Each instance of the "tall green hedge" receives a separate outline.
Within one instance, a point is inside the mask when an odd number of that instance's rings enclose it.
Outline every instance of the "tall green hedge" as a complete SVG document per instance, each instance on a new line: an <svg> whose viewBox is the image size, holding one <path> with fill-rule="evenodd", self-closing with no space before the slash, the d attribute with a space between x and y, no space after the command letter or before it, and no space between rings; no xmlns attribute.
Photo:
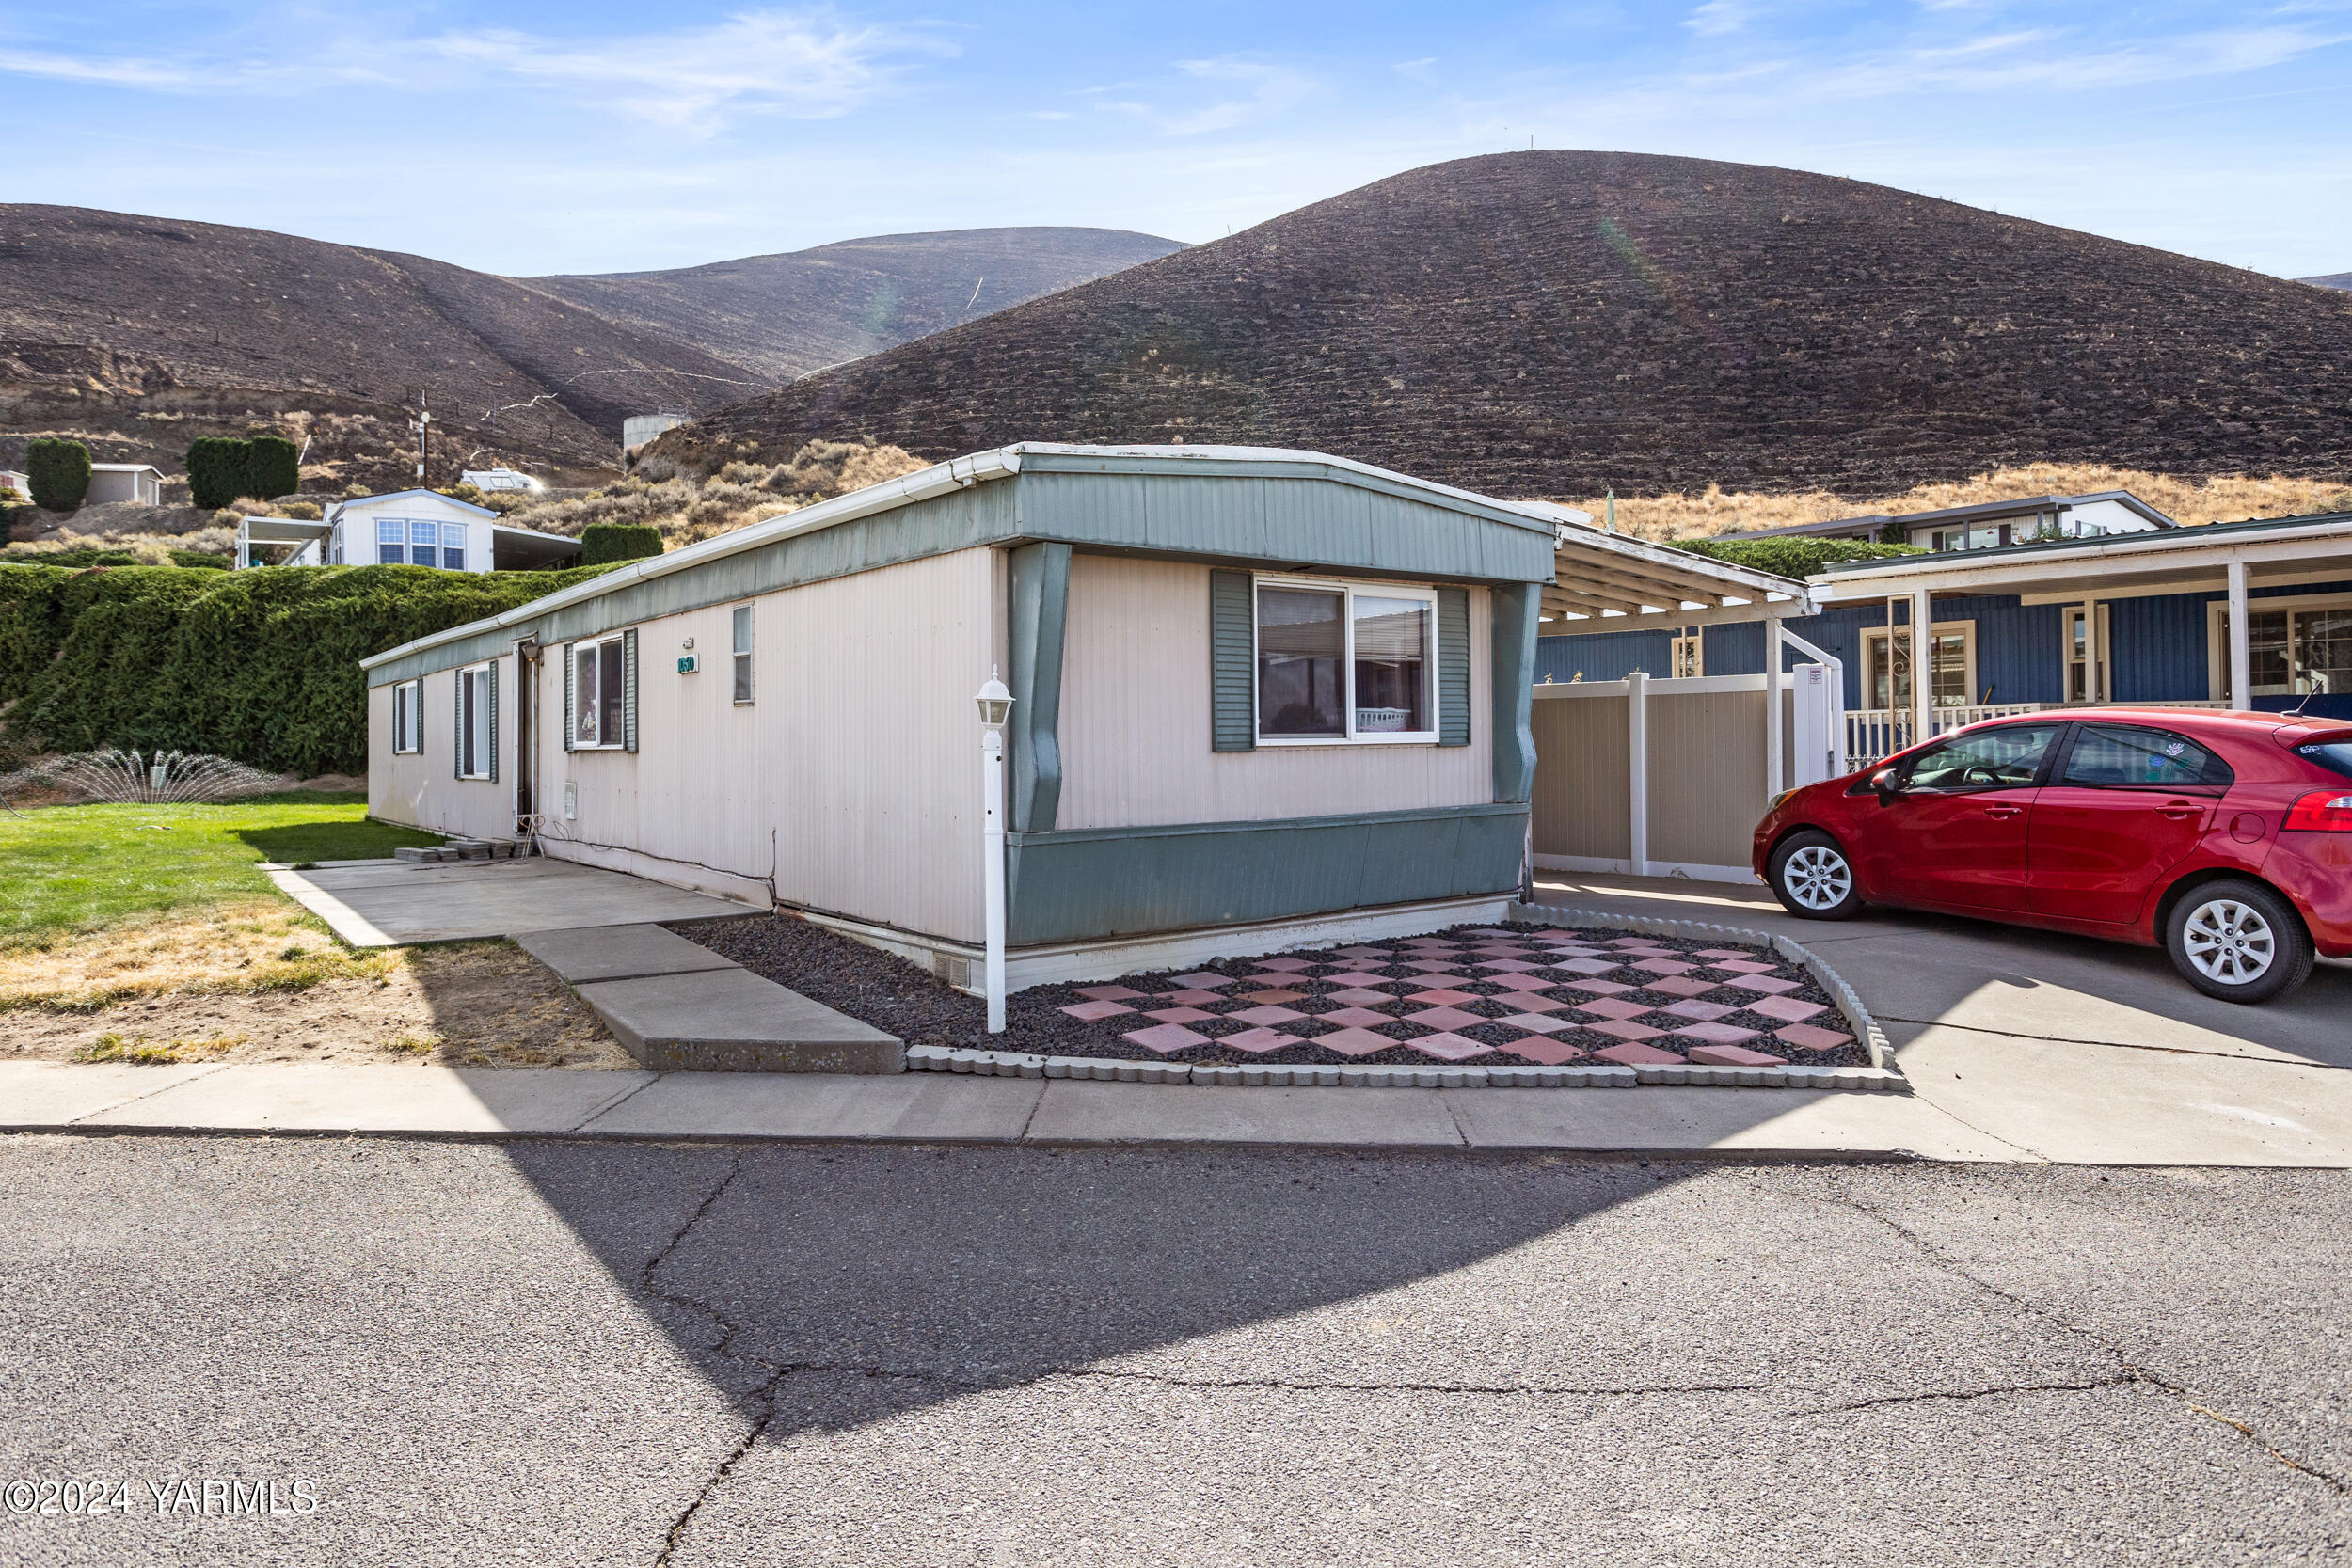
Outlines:
<svg viewBox="0 0 2352 1568"><path fill-rule="evenodd" d="M1800 536L1749 540L1694 539L1674 541L1674 546L1731 563L1802 580L1836 562L1881 559L1924 553L1918 546Z"/></svg>
<svg viewBox="0 0 2352 1568"><path fill-rule="evenodd" d="M0 564L0 706L10 739L65 752L115 745L211 752L266 768L306 774L363 770L367 762L365 684L358 659L421 636L510 609L599 574L601 567L561 572L460 574L411 566L273 568L230 572L175 567L130 567L92 570Z"/></svg>
<svg viewBox="0 0 2352 1568"><path fill-rule="evenodd" d="M267 499L295 492L299 487L299 448L281 436L264 435L246 439L202 436L191 442L186 459L193 505L210 510L228 506L242 497Z"/></svg>
<svg viewBox="0 0 2352 1568"><path fill-rule="evenodd" d="M614 562L660 555L664 548L660 528L647 524L591 523L580 534L582 564L590 565Z"/></svg>
<svg viewBox="0 0 2352 1568"><path fill-rule="evenodd" d="M90 481L91 460L87 449L78 441L57 438L39 438L27 443L26 470L32 494L29 498L36 505L52 512L73 512L84 503Z"/></svg>

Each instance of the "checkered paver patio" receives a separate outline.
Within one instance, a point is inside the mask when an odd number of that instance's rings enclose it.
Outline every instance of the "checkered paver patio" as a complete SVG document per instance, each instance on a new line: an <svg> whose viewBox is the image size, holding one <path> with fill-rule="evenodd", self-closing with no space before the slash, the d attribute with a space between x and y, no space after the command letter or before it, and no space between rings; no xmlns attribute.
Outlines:
<svg viewBox="0 0 2352 1568"><path fill-rule="evenodd" d="M1766 951L1555 928L1477 928L1402 941L1234 960L1179 974L1130 974L1114 984L1059 988L1046 1002L1056 1053L1216 1060L1349 1061L1365 1060L1563 1064L1587 1058L1618 1063L1848 1062L1857 1055L1852 1036L1828 1025L1843 1021L1804 971Z"/></svg>

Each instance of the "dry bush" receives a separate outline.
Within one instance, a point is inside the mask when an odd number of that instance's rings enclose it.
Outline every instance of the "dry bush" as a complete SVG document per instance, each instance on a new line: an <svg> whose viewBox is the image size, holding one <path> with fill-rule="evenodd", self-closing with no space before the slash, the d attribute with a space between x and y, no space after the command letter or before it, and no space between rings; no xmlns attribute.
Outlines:
<svg viewBox="0 0 2352 1568"><path fill-rule="evenodd" d="M666 547L675 548L792 511L811 501L847 493L929 466L899 449L842 442L809 442L787 463L771 466L739 459L728 462L707 478L698 478L664 459L646 459L630 476L585 496L533 499L506 511L509 521L545 532L576 538L590 523L652 525L661 531Z"/></svg>
<svg viewBox="0 0 2352 1568"><path fill-rule="evenodd" d="M1962 482L1923 484L1899 494L1869 499L1845 498L1825 490L1776 495L1725 492L1713 485L1703 493L1616 499L1619 530L1651 540L1696 537L1869 515L1902 515L2004 499L2125 489L2184 525L2352 509L2352 487L2341 483L2296 478L2227 476L2200 481L2098 465L2043 463L1992 470ZM1599 519L1607 513L1604 499L1571 502Z"/></svg>

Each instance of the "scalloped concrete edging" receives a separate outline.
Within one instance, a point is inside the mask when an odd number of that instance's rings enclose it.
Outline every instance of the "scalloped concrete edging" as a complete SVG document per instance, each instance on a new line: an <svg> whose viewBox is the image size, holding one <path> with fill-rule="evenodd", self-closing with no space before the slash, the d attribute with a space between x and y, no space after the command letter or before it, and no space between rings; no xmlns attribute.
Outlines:
<svg viewBox="0 0 2352 1568"><path fill-rule="evenodd" d="M907 1069L989 1076L1217 1085L1463 1088L1631 1088L1641 1085L1818 1089L1909 1095L1912 1085L1892 1061L1890 1042L1851 987L1816 955L1789 939L1758 930L1707 923L1514 904L1505 918L1521 923L1696 940L1733 940L1768 948L1805 970L1836 1005L1871 1057L1868 1067L1720 1067L1705 1065L1500 1066L1279 1064L1204 1064L1070 1056L930 1045L909 1046L905 1053Z"/></svg>

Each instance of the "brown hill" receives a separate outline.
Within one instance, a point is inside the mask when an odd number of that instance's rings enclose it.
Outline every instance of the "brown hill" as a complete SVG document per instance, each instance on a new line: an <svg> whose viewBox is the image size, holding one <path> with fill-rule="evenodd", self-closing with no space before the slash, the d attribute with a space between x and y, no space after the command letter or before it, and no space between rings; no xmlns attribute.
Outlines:
<svg viewBox="0 0 2352 1568"><path fill-rule="evenodd" d="M2352 272L2300 278L2296 281L2323 288L2339 291L2352 291Z"/></svg>
<svg viewBox="0 0 2352 1568"><path fill-rule="evenodd" d="M881 236L671 271L536 277L530 284L615 321L693 345L779 382L877 352L1029 299L1178 251L1180 243L1129 231L1081 228L1009 228Z"/></svg>
<svg viewBox="0 0 2352 1568"><path fill-rule="evenodd" d="M810 436L862 436L934 457L1023 438L1259 443L1315 448L1509 495L1564 496L1725 486L1873 493L2029 461L2091 461L2179 473L2341 474L2352 468L2352 300L2295 283L1852 181L1750 166L1618 153L1530 151L1438 165L1376 182L1245 231L892 350L729 408L665 436L657 452L699 467L748 440L771 461Z"/></svg>
<svg viewBox="0 0 2352 1568"><path fill-rule="evenodd" d="M697 350L605 319L518 283L423 259L251 230L51 206L0 205L0 428L11 451L32 434L81 434L103 460L145 460L177 472L190 438L267 422L313 436L310 462L335 465L335 477L379 484L403 477L414 449L406 427L420 388L429 390L448 482L466 453L560 467L614 463L621 418L663 403L707 408L761 384L753 372Z"/></svg>

